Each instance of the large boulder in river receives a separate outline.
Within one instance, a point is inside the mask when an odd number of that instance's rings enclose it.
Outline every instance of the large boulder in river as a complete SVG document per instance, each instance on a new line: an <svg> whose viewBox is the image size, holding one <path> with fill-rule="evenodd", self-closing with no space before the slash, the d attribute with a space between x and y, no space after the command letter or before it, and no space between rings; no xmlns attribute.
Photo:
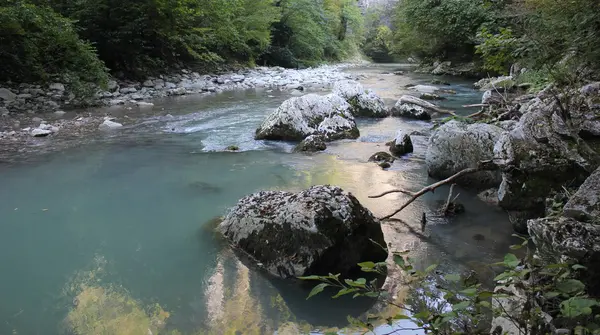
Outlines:
<svg viewBox="0 0 600 335"><path fill-rule="evenodd" d="M493 151L495 143L502 133L502 129L493 125L481 123L470 124L453 120L444 124L433 133L429 141L426 157L428 172L431 177L442 179L447 178L467 168L477 168L479 162L493 159ZM497 186L501 182L500 174L496 171L482 171L463 176L457 180L459 184L476 188L487 188Z"/></svg>
<svg viewBox="0 0 600 335"><path fill-rule="evenodd" d="M323 135L328 141L347 138L354 139L359 137L359 131L351 111L351 106L340 96L333 94L322 96L315 94L309 94L300 97L296 97L286 100L275 112L271 113L257 130L255 139L281 140L300 141L311 135Z"/></svg>
<svg viewBox="0 0 600 335"><path fill-rule="evenodd" d="M560 108L552 97L540 97L535 98L523 105L521 110L524 114L512 130L501 135L494 149L494 162L502 171L502 182L499 189L498 196L500 206L511 211L524 211L532 213L529 217L541 216L544 212L545 200L553 190L560 190L566 184L580 184L598 167L598 155L585 144L576 142L570 135L571 130L563 118ZM576 121L572 120L571 124L575 125ZM523 219L521 225L526 223Z"/></svg>
<svg viewBox="0 0 600 335"><path fill-rule="evenodd" d="M358 82L350 80L343 80L335 83L333 89L333 93L338 95L345 99L350 105L352 114L357 117L379 117L381 118L389 116L389 113L385 106L384 101L371 90L367 90Z"/></svg>
<svg viewBox="0 0 600 335"><path fill-rule="evenodd" d="M385 245L380 224L368 209L364 208L353 195L333 186L313 186L307 190L297 193L277 191L263 191L242 198L221 223L219 229L233 245L251 256L273 275L285 278L316 274L339 273L345 274L356 268L356 264L363 261L384 261L388 255L378 244Z"/></svg>
<svg viewBox="0 0 600 335"><path fill-rule="evenodd" d="M420 120L430 120L431 118L430 113L434 113L438 110L437 106L431 103L421 99L408 95L404 95L398 100L393 108L392 107L391 114L392 116L410 118Z"/></svg>

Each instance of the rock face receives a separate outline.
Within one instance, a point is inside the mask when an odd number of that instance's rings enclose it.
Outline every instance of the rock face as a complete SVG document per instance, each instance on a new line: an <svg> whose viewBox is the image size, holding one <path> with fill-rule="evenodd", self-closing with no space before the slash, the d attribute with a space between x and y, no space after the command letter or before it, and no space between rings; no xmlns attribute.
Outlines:
<svg viewBox="0 0 600 335"><path fill-rule="evenodd" d="M325 150L327 148L324 137L320 135L311 135L306 138L295 147L294 150L296 152L316 152Z"/></svg>
<svg viewBox="0 0 600 335"><path fill-rule="evenodd" d="M455 121L449 121L436 130L430 138L426 157L428 172L431 177L442 179L449 177L466 168L473 168L478 166L478 162L493 159L494 144L503 132L501 128L492 125L480 123L472 124ZM501 181L499 172L493 171L481 171L463 177L457 180L459 184L476 188L487 188L497 186Z"/></svg>
<svg viewBox="0 0 600 335"><path fill-rule="evenodd" d="M597 154L591 152L568 137L569 128L562 119L560 110L552 98L537 97L522 106L523 115L517 124L512 130L501 135L494 148L494 161L502 171L502 181L498 194L500 206L510 211L527 211L538 216L543 215L545 199L553 189L559 189L568 182L582 183L597 166Z"/></svg>
<svg viewBox="0 0 600 335"><path fill-rule="evenodd" d="M0 88L0 99L4 100L5 101L13 101L17 98L17 94L13 93L11 90L4 88Z"/></svg>
<svg viewBox="0 0 600 335"><path fill-rule="evenodd" d="M351 107L344 99L337 95L333 94L322 96L314 94L309 94L304 96L291 98L285 101L276 111L269 115L256 132L255 139L283 140L300 141L310 135L323 135L328 141L347 138L354 139L359 137L359 132L353 116L350 111Z"/></svg>
<svg viewBox="0 0 600 335"><path fill-rule="evenodd" d="M381 117L381 118L389 116L389 114L382 99L370 90L365 90L361 84L355 81L347 80L335 82L333 89L333 93L338 95L345 99L350 105L352 114L357 117Z"/></svg>
<svg viewBox="0 0 600 335"><path fill-rule="evenodd" d="M404 95L398 100L394 106L391 111L392 116L411 118L419 120L430 120L431 118L430 113L434 113L438 107L431 103L421 99L408 95Z"/></svg>
<svg viewBox="0 0 600 335"><path fill-rule="evenodd" d="M577 192L570 198L564 208L564 215L581 221L587 222L598 221L595 223L600 224L600 168L598 168L581 186Z"/></svg>
<svg viewBox="0 0 600 335"><path fill-rule="evenodd" d="M386 259L387 253L370 241L369 238L382 245L385 243L380 225L369 210L363 207L354 196L337 187L329 186L315 186L299 193L275 191L263 191L242 198L221 223L219 229L229 240L232 244L251 256L273 275L283 278L289 278L305 275L335 273L346 273L355 268L357 263L365 260L382 261Z"/></svg>
<svg viewBox="0 0 600 335"><path fill-rule="evenodd" d="M402 131L398 131L394 140L388 143L391 153L397 156L400 156L409 153L413 152L413 145L410 136Z"/></svg>

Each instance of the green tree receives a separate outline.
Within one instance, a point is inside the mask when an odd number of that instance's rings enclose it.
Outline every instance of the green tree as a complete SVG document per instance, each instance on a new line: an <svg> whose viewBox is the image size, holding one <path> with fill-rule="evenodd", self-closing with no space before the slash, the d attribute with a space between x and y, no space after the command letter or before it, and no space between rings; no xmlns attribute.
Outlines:
<svg viewBox="0 0 600 335"><path fill-rule="evenodd" d="M0 7L0 65L0 81L35 82L54 80L66 81L73 86L77 86L84 82L101 84L108 80L105 65L97 58L94 47L79 38L70 20L64 18L49 8L41 6L37 6L20 1L10 0Z"/></svg>

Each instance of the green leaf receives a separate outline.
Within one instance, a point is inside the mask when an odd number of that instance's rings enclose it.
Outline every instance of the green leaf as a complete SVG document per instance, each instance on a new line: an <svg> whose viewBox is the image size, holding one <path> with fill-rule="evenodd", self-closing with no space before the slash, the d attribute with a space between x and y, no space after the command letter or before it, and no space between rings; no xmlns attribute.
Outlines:
<svg viewBox="0 0 600 335"><path fill-rule="evenodd" d="M474 296L477 292L477 288L468 288L458 292L460 293L469 296Z"/></svg>
<svg viewBox="0 0 600 335"><path fill-rule="evenodd" d="M591 307L598 306L598 301L593 299L583 298L578 297L574 297L562 302L560 305L561 314L566 317L574 318L583 315L590 315L592 312Z"/></svg>
<svg viewBox="0 0 600 335"><path fill-rule="evenodd" d="M579 264L574 264L573 266L572 264L572 269L575 270L581 270L579 269L587 270L587 267L584 266Z"/></svg>
<svg viewBox="0 0 600 335"><path fill-rule="evenodd" d="M335 295L331 298L338 298L344 295L352 293L359 291L359 289L357 288L343 288Z"/></svg>
<svg viewBox="0 0 600 335"><path fill-rule="evenodd" d="M407 316L403 314L398 314L392 317L394 318L392 319L397 320L411 320L411 317Z"/></svg>
<svg viewBox="0 0 600 335"><path fill-rule="evenodd" d="M323 278L320 276L316 275L313 275L309 276L297 277L298 279L303 280L320 280Z"/></svg>
<svg viewBox="0 0 600 335"><path fill-rule="evenodd" d="M452 311L459 311L464 310L470 306L470 302L468 301L464 301L453 305L452 309L454 310Z"/></svg>
<svg viewBox="0 0 600 335"><path fill-rule="evenodd" d="M356 264L362 268L364 268L371 269L373 268L377 265L373 262L369 261L370 262L364 262Z"/></svg>
<svg viewBox="0 0 600 335"><path fill-rule="evenodd" d="M393 258L394 258L394 262L402 268L404 269L406 265L406 263L403 257L400 255L395 254Z"/></svg>
<svg viewBox="0 0 600 335"><path fill-rule="evenodd" d="M501 273L494 278L494 281L498 282L506 279L511 278L514 276L514 273L510 272L506 271L508 272L505 272Z"/></svg>
<svg viewBox="0 0 600 335"><path fill-rule="evenodd" d="M482 291L477 295L478 299L483 300L485 300L491 298L494 294L494 292L490 291Z"/></svg>
<svg viewBox="0 0 600 335"><path fill-rule="evenodd" d="M511 245L509 248L512 250L517 250L523 248L523 246L521 245Z"/></svg>
<svg viewBox="0 0 600 335"><path fill-rule="evenodd" d="M507 267L514 268L518 266L520 262L518 258L513 254L509 253L510 254L506 254L504 258L504 263Z"/></svg>
<svg viewBox="0 0 600 335"><path fill-rule="evenodd" d="M346 284L347 284L353 287L357 287L364 288L366 284L366 279L364 278L360 278L355 280L345 279Z"/></svg>
<svg viewBox="0 0 600 335"><path fill-rule="evenodd" d="M560 292L547 292L543 294L545 295L544 296L549 299L554 298L560 295Z"/></svg>
<svg viewBox="0 0 600 335"><path fill-rule="evenodd" d="M318 294L324 290L324 288L330 286L330 285L326 283L322 283L320 284L319 284L312 289L310 293L306 299L308 300L309 299L313 296L317 294Z"/></svg>
<svg viewBox="0 0 600 335"><path fill-rule="evenodd" d="M488 309L492 307L490 302L488 301L481 301L477 303L482 307L487 308L488 308Z"/></svg>
<svg viewBox="0 0 600 335"><path fill-rule="evenodd" d="M583 291L585 289L585 285L580 281L575 279L570 279L563 281L559 282L556 284L556 288L561 292L571 294Z"/></svg>
<svg viewBox="0 0 600 335"><path fill-rule="evenodd" d="M369 297L373 298L377 298L379 297L379 293L377 292L368 292L363 295Z"/></svg>
<svg viewBox="0 0 600 335"><path fill-rule="evenodd" d="M461 276L458 274L449 274L444 276L445 279L451 282L459 282L461 280Z"/></svg>
<svg viewBox="0 0 600 335"><path fill-rule="evenodd" d="M424 272L427 274L431 273L433 271L437 268L438 265L437 264L434 264L430 265L430 266L426 268Z"/></svg>

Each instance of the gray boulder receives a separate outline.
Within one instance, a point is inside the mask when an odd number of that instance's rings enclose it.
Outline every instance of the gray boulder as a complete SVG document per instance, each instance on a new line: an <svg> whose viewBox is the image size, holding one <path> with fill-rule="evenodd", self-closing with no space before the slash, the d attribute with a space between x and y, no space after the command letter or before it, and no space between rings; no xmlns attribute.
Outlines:
<svg viewBox="0 0 600 335"><path fill-rule="evenodd" d="M412 141L409 135L402 131L398 131L394 140L386 144L389 146L390 151L393 155L400 156L409 153L413 153L413 146Z"/></svg>
<svg viewBox="0 0 600 335"><path fill-rule="evenodd" d="M10 102L14 101L17 97L17 94L14 93L10 90L6 88L0 88L0 99L6 101Z"/></svg>
<svg viewBox="0 0 600 335"><path fill-rule="evenodd" d="M600 225L600 167L589 177L585 181L574 195L568 201L563 210L565 216L577 219L578 220L588 222L595 222Z"/></svg>
<svg viewBox="0 0 600 335"><path fill-rule="evenodd" d="M325 150L327 148L326 144L325 137L320 135L310 135L297 145L294 150L296 152L316 152Z"/></svg>
<svg viewBox="0 0 600 335"><path fill-rule="evenodd" d="M480 123L470 124L453 120L444 124L433 133L429 141L426 157L428 172L431 177L442 179L449 177L464 169L477 167L479 162L492 159L494 151L494 144L503 132L501 128L492 125ZM498 186L501 180L498 171L481 171L476 173L463 176L457 180L459 184L476 188L488 188Z"/></svg>
<svg viewBox="0 0 600 335"><path fill-rule="evenodd" d="M585 266L593 263L593 269L597 269L597 265L600 260L600 226L596 224L584 223L572 218L564 217L552 217L529 220L527 225L531 237L537 248L537 254L547 263L552 264L562 262L576 262Z"/></svg>
<svg viewBox="0 0 600 335"><path fill-rule="evenodd" d="M438 87L429 85L416 85L411 88L412 89L421 93L427 93L431 94L436 92L440 89Z"/></svg>
<svg viewBox="0 0 600 335"><path fill-rule="evenodd" d="M564 184L568 182L582 183L597 167L596 154L568 139L568 129L560 115L560 110L552 98L547 99L535 98L522 107L523 115L514 129L501 135L494 148L494 161L502 172L502 182L498 192L500 206L508 210L533 212L542 215L544 211L546 197L554 190L561 189Z"/></svg>
<svg viewBox="0 0 600 335"><path fill-rule="evenodd" d="M357 117L385 117L389 116L389 113L385 106L383 100L370 90L365 90L363 86L358 82L349 80L335 82L333 89L333 93L338 95L345 99L350 105L352 114Z"/></svg>
<svg viewBox="0 0 600 335"><path fill-rule="evenodd" d="M351 106L340 96L333 94L322 96L315 94L309 94L300 97L296 97L286 100L275 112L271 113L257 130L255 135L256 139L301 141L310 135L323 135L328 141L347 138L354 139L359 137L359 131L351 111Z"/></svg>
<svg viewBox="0 0 600 335"><path fill-rule="evenodd" d="M391 114L393 116L410 118L420 120L430 120L431 116L430 113L435 113L437 110L437 106L431 103L421 99L408 95L404 95L398 100L393 108L392 107Z"/></svg>
<svg viewBox="0 0 600 335"><path fill-rule="evenodd" d="M356 264L365 260L384 261L387 257L387 253L374 243L385 244L380 224L368 209L364 208L354 196L337 187L329 186L313 186L307 190L297 193L277 191L262 191L242 198L221 223L218 229L235 247L249 255L263 266L272 275L283 278L290 278L306 275L334 273L346 274L351 270L356 269Z"/></svg>

